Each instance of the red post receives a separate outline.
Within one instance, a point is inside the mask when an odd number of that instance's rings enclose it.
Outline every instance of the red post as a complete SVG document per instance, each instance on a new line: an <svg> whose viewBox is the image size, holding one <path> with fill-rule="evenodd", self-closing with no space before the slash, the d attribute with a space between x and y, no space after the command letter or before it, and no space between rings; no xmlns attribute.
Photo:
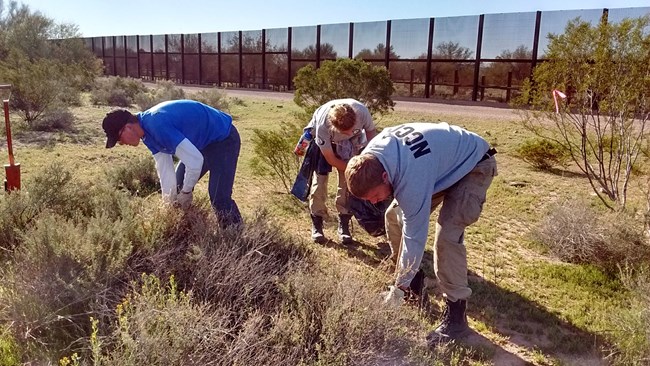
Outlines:
<svg viewBox="0 0 650 366"><path fill-rule="evenodd" d="M9 101L4 99L3 104L4 113L6 128L7 144L8 148L9 160L9 165L14 165L15 161L14 160L12 145L11 131L10 127L9 112Z"/></svg>
<svg viewBox="0 0 650 366"><path fill-rule="evenodd" d="M5 188L6 191L20 190L20 164L15 164L13 153L11 133L9 115L9 101L4 99L3 104L6 128L7 143L9 158L9 165L5 164L5 171L6 175Z"/></svg>

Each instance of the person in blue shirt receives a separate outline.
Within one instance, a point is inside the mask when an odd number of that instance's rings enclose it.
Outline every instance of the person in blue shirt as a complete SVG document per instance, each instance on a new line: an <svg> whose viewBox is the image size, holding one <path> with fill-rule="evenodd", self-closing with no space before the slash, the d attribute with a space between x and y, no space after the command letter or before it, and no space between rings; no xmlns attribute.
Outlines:
<svg viewBox="0 0 650 366"><path fill-rule="evenodd" d="M408 123L384 129L359 155L351 158L345 171L347 185L351 194L374 203L382 201L391 196L395 199L385 214L387 234L397 262L395 284L384 294L384 302L392 304L401 304L414 289L410 287L420 267L428 235L430 214L442 203L437 222L434 244L434 270L444 297L446 306L442 322L427 338L431 343L461 338L469 333L466 315L466 302L472 291L468 286L466 249L464 243L465 228L478 220L482 210L488 188L497 172L496 161L493 156L496 152L485 140L475 133L444 123Z"/></svg>
<svg viewBox="0 0 650 366"><path fill-rule="evenodd" d="M210 171L208 190L212 205L221 225L239 224L242 220L237 204L232 198L232 194L236 168L240 150L240 136L232 121L231 116L210 106L191 100L174 100L160 103L145 111L134 114L124 109L111 110L103 120L102 126L107 138L106 148L112 148L118 143L122 145L138 146L141 140L152 153L160 181L163 200L169 203L176 203L186 209L192 204L193 190L197 182L206 172ZM173 155L181 160L174 170Z"/></svg>

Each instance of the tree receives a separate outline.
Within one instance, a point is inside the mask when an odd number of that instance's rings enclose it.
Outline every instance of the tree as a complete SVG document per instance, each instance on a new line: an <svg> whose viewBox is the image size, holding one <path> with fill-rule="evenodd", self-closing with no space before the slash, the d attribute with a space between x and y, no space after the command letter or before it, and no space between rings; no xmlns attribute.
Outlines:
<svg viewBox="0 0 650 366"><path fill-rule="evenodd" d="M394 92L394 88L387 69L382 66L374 66L364 61L356 59L339 59L324 61L319 69L315 69L311 64L299 69L293 81L295 87L294 102L301 107L310 115L317 107L333 99L346 98L354 98L364 103L372 114L379 113L385 113L393 109L394 103L391 97Z"/></svg>
<svg viewBox="0 0 650 366"><path fill-rule="evenodd" d="M578 19L569 22L563 35L549 35L548 60L534 69L533 80L525 83L518 104L532 106L524 117L524 125L539 136L558 142L569 152L573 161L586 176L594 192L609 209L625 207L629 182L640 151L648 138L646 131L647 122L650 115L650 35L645 31L650 23L648 18L626 19L616 25L603 21L594 26ZM557 114L552 93L553 89L563 91L567 99L562 99L560 94L555 94L558 101Z"/></svg>
<svg viewBox="0 0 650 366"><path fill-rule="evenodd" d="M447 59L454 60L458 59L463 60L472 58L472 54L473 52L466 47L460 46L460 44L456 42L448 41L450 42L443 42L435 46L435 51L433 57L435 59Z"/></svg>
<svg viewBox="0 0 650 366"><path fill-rule="evenodd" d="M530 62L523 63L521 62L492 62L484 71L488 84L496 84L505 85L508 73L511 72L513 80L521 82L530 76ZM524 45L520 45L513 51L507 50L503 50L500 55L496 57L497 59L508 60L532 60L532 51Z"/></svg>
<svg viewBox="0 0 650 366"><path fill-rule="evenodd" d="M374 50L367 49L363 49L359 51L355 57L357 59L384 59L386 55L386 48L383 43L379 43ZM389 57L392 59L398 59L399 55L396 54L392 45L391 44L389 52Z"/></svg>
<svg viewBox="0 0 650 366"><path fill-rule="evenodd" d="M292 57L296 59L316 60L316 48L314 45L310 45L302 50L293 49L292 53ZM336 59L337 55L333 45L329 43L323 43L320 47L320 59Z"/></svg>
<svg viewBox="0 0 650 366"><path fill-rule="evenodd" d="M37 11L33 13L27 5L20 5L14 0L6 5L0 1L0 80L12 84L12 95L10 103L30 125L48 111L57 109L62 105L78 102L80 90L89 87L96 76L100 75L102 71L101 60L97 59L84 45L76 26L71 24L57 24Z"/></svg>

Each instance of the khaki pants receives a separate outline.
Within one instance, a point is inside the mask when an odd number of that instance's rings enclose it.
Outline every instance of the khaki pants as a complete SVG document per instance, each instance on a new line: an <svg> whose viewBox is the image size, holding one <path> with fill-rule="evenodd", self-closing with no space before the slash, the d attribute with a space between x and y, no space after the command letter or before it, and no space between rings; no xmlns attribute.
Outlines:
<svg viewBox="0 0 650 366"><path fill-rule="evenodd" d="M493 179L497 174L497 168L496 159L492 157L477 164L475 168L454 185L447 189L432 196L431 213L442 203L437 222L434 244L434 270L443 294L451 301L468 298L471 294L471 290L468 286L466 248L464 244L464 232L466 227L477 221L481 213L486 197L486 193ZM392 253L391 258L398 263L403 243L402 236L403 213L395 199L387 210L385 216L386 230Z"/></svg>
<svg viewBox="0 0 650 366"><path fill-rule="evenodd" d="M328 215L326 204L328 191L328 175L322 175L314 173L311 186L309 206L311 214L316 216L327 217ZM350 214L347 204L347 198L348 192L344 172L337 170L338 179L336 199L335 201L337 212L342 215L346 215Z"/></svg>

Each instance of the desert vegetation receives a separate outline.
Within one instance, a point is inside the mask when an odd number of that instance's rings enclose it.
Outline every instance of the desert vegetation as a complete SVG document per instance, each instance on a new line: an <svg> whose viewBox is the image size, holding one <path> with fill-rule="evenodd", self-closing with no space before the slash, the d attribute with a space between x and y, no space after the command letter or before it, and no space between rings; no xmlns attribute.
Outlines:
<svg viewBox="0 0 650 366"><path fill-rule="evenodd" d="M424 306L386 307L377 295L392 281L388 244L354 227L355 243L345 246L332 242L319 246L308 241L308 210L288 194L286 185L299 163L289 154L311 107L290 101L232 97L222 90L187 91L170 83L152 85L125 78L98 78L97 63L70 42L86 66L79 75L69 70L55 96L48 96L41 108L26 102L41 83L6 79L15 85L10 119L15 129L15 154L23 169L23 190L0 194L0 364L121 365L527 365L646 365L650 360L649 238L648 132L638 124L647 118L647 88L637 88L637 77L617 88L635 87L634 98L608 100L608 88L584 87L572 78L571 100L563 101L561 114L557 114L547 89L565 79L546 81L544 68L524 95L532 101L525 121L513 114L510 118L468 117L453 107L447 115L390 110L389 92L382 111L374 116L381 127L409 121L448 121L483 135L498 151L499 173L490 189L482 218L466 232L472 294L468 313L474 333L466 341L429 348L423 338L440 316L442 300L432 286ZM198 99L232 114L243 141L234 194L245 218L244 226L224 229L217 226L204 189L197 189L195 205L187 212L161 203L151 156L145 147L107 150L100 122L107 111L118 106L137 111L163 100L184 97ZM3 51L0 55L0 76L16 75L12 57L38 70L47 68L34 47L22 51L10 41L27 18L60 29L39 14L13 4L0 21ZM573 24L566 32L618 35L613 43L600 36L600 46L624 44L628 33L646 58L649 42L632 21L614 29ZM558 37L548 54L563 60L561 44L569 38ZM335 238L336 220L326 222L326 234ZM585 75L601 64L586 57ZM423 264L428 277L433 277L431 258ZM598 93L599 107L583 104ZM569 133L576 122L588 133ZM57 54L46 41L41 51ZM545 123L546 130L534 128L533 122ZM363 66L350 63L344 71ZM50 74L34 72L24 78ZM45 31L36 40L53 35ZM643 75L641 65L633 75ZM58 91L75 89L74 95Z"/></svg>

